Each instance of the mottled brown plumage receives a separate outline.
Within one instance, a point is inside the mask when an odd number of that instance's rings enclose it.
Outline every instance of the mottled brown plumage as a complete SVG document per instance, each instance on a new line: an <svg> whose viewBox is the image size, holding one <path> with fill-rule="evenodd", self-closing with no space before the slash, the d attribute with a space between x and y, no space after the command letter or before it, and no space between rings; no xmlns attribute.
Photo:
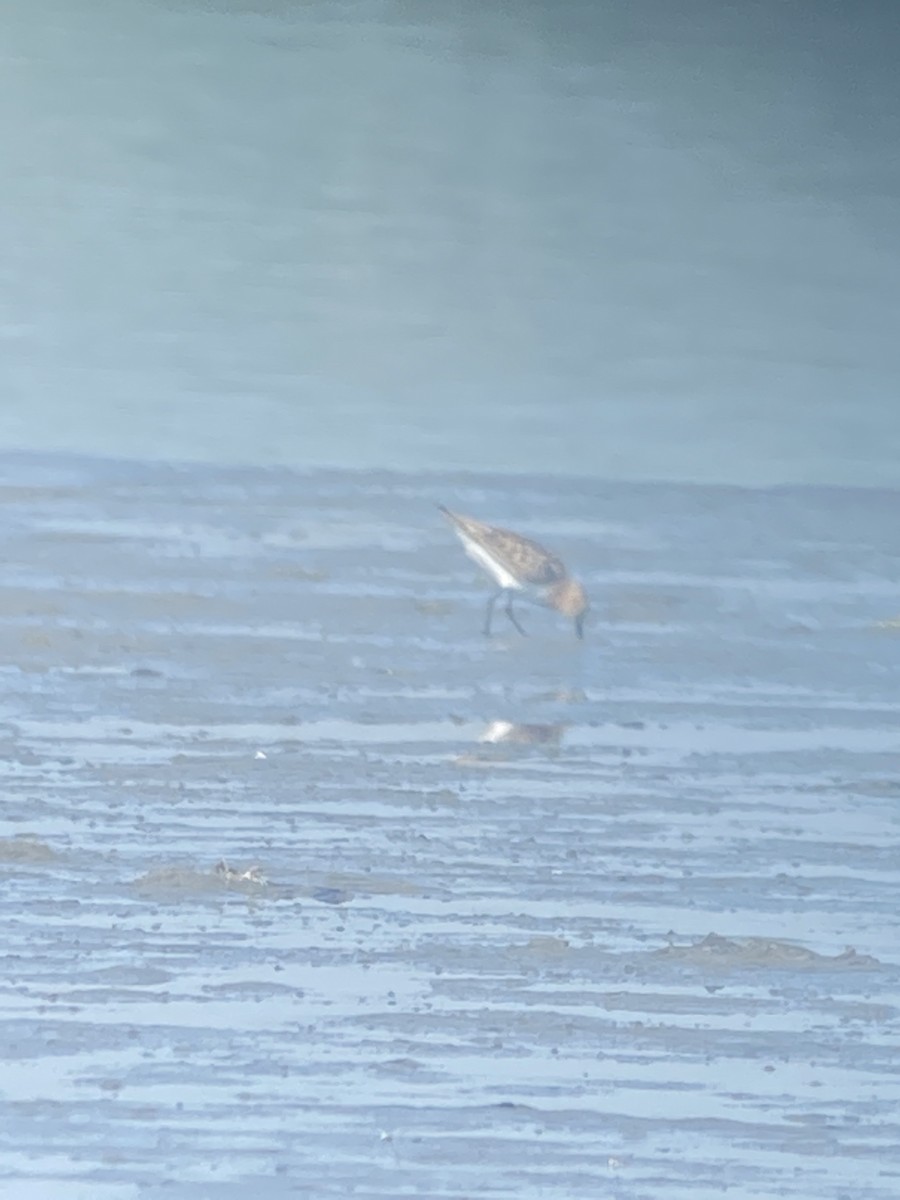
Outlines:
<svg viewBox="0 0 900 1200"><path fill-rule="evenodd" d="M507 529L490 525L473 518L461 515L442 507L442 511L460 532L477 543L511 575L521 584L544 586L559 582L567 577L566 568L560 559L535 542Z"/></svg>
<svg viewBox="0 0 900 1200"><path fill-rule="evenodd" d="M577 636L582 637L582 625L588 602L582 585L570 576L561 560L538 543L507 529L490 525L440 506L440 510L451 521L468 555L494 579L500 589L489 602L484 633L490 634L493 606L502 595L506 598L505 611L520 633L525 633L512 610L513 592L520 592L574 620Z"/></svg>

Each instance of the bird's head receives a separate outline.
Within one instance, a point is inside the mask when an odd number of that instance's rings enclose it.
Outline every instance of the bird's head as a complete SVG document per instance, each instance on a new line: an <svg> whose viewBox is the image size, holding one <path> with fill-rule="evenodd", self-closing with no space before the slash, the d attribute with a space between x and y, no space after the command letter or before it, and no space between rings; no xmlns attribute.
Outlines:
<svg viewBox="0 0 900 1200"><path fill-rule="evenodd" d="M548 596L549 603L563 615L573 619L576 635L579 639L583 638L583 627L586 614L589 608L589 604L587 596L582 585L575 579L568 578L561 581L552 588Z"/></svg>

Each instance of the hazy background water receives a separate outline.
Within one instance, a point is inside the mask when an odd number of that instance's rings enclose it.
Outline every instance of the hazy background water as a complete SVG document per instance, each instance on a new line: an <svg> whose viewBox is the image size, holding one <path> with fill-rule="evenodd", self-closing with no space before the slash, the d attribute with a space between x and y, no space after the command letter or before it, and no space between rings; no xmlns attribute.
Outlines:
<svg viewBox="0 0 900 1200"><path fill-rule="evenodd" d="M0 55L0 116L5 180L0 201L0 437L6 446L218 461L578 473L604 477L896 483L900 438L898 307L900 158L896 153L899 8L879 3L546 3L278 2L196 4L187 0L25 0L4 6Z"/></svg>

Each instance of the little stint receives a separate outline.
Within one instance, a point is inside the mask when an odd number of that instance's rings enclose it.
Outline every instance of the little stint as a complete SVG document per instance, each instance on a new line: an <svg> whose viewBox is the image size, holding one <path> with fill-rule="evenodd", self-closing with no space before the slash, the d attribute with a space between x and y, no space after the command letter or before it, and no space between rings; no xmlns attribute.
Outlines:
<svg viewBox="0 0 900 1200"><path fill-rule="evenodd" d="M459 514L439 505L439 509L451 522L464 547L466 554L488 573L499 587L488 602L484 631L486 636L490 636L494 606L499 599L505 598L504 610L519 634L526 634L512 607L513 596L518 593L531 600L555 610L574 621L575 632L579 639L583 637L583 623L588 607L588 601L582 585L570 575L560 559L537 543L509 530L487 524L473 518Z"/></svg>

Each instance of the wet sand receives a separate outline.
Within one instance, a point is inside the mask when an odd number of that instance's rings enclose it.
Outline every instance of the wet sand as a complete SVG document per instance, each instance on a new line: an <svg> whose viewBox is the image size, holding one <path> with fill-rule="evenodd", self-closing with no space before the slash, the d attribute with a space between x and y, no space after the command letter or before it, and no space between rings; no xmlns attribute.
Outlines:
<svg viewBox="0 0 900 1200"><path fill-rule="evenodd" d="M3 797L0 850L4 934L0 1195L32 1200L286 1196L582 1198L708 1197L891 1200L900 1192L898 1020L900 551L896 493L818 489L759 491L493 477L219 470L6 456L0 486ZM584 645L552 613L526 610L527 640L507 628L489 642L479 635L487 589L434 509L439 501L519 529L557 549L586 582L595 604Z"/></svg>

